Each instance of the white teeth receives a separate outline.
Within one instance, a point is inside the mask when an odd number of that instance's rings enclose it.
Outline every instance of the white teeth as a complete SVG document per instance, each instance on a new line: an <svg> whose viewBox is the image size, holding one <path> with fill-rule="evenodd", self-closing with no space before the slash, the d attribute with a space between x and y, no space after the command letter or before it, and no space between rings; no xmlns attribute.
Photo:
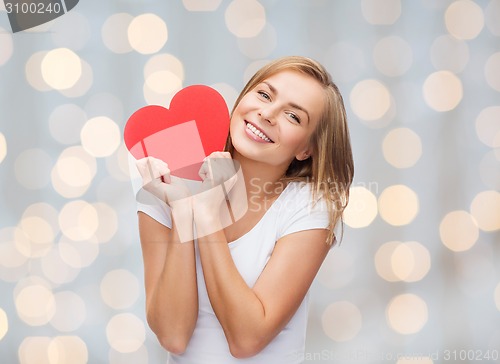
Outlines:
<svg viewBox="0 0 500 364"><path fill-rule="evenodd" d="M246 125L248 129L252 131L254 134L258 136L262 139L268 142L272 141L260 131L252 125L249 123L246 124Z"/></svg>

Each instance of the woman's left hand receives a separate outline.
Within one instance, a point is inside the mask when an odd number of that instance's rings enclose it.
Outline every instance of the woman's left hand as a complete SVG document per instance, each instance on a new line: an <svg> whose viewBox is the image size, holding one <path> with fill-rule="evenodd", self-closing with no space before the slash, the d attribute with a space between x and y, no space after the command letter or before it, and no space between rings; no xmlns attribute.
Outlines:
<svg viewBox="0 0 500 364"><path fill-rule="evenodd" d="M193 196L193 207L195 215L202 216L206 214L213 216L215 211L219 211L222 203L229 197L227 195L236 183L238 177L235 163L232 159L230 153L226 152L213 152L210 156L206 157L199 171L199 176L203 179L201 191Z"/></svg>

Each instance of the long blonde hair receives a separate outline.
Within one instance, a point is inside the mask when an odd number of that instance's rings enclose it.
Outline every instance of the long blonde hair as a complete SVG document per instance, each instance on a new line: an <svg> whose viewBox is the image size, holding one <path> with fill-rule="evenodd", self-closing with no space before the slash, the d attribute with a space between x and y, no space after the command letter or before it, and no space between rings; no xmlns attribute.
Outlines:
<svg viewBox="0 0 500 364"><path fill-rule="evenodd" d="M299 56L290 56L277 59L260 69L248 82L236 100L233 111L245 95L265 80L277 73L287 70L296 71L310 76L321 84L325 92L326 97L325 106L317 126L311 137L310 142L312 149L312 156L302 161L294 159L289 166L283 180L292 181L306 181L312 184L313 201L320 195L326 200L330 219L328 228L331 233L326 242L331 245L336 242L334 229L338 222L342 220L343 212L348 203L349 197L349 189L353 179L354 167L346 114L343 99L338 88L333 82L330 75L322 65L311 59ZM235 150L229 134L226 144L225 150L231 153Z"/></svg>

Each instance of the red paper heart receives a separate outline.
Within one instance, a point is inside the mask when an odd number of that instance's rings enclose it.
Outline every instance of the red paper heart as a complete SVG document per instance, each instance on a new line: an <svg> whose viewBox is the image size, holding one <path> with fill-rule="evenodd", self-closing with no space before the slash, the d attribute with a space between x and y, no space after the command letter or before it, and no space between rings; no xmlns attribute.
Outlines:
<svg viewBox="0 0 500 364"><path fill-rule="evenodd" d="M149 156L163 160L168 164L172 175L183 178L194 180L202 180L197 174L204 158L215 151L223 151L228 134L230 117L227 106L222 96L215 89L202 85L192 85L181 90L171 99L170 110L161 106L152 105L141 108L131 115L125 126L124 133L124 140L128 149L137 160Z"/></svg>

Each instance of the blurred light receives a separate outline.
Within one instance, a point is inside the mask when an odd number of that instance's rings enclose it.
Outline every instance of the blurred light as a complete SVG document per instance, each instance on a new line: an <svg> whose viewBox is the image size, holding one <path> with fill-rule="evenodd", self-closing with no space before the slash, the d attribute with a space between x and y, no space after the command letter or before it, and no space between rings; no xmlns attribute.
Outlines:
<svg viewBox="0 0 500 364"><path fill-rule="evenodd" d="M142 54L150 54L158 52L165 44L168 38L168 32L166 24L161 18L154 14L150 13L146 13L135 17L130 23L127 30L128 38L130 44L134 50Z"/></svg>
<svg viewBox="0 0 500 364"><path fill-rule="evenodd" d="M487 6L484 12L485 16L486 25L492 34L496 36L500 36L500 0L491 0Z"/></svg>
<svg viewBox="0 0 500 364"><path fill-rule="evenodd" d="M218 8L222 1L223 0L206 0L202 1L196 0L182 0L182 2L185 8L189 11L214 11Z"/></svg>
<svg viewBox="0 0 500 364"><path fill-rule="evenodd" d="M494 298L495 304L498 310L500 311L500 282L496 287L495 291L494 292Z"/></svg>
<svg viewBox="0 0 500 364"><path fill-rule="evenodd" d="M166 70L162 71L158 71L150 74L146 79L146 85L154 92L159 94L163 94L174 93L178 91L182 88L182 80L175 74L169 71Z"/></svg>
<svg viewBox="0 0 500 364"><path fill-rule="evenodd" d="M61 257L57 248L52 248L41 260L41 268L43 275L53 283L57 285L67 284L75 280L79 273L80 273L80 269L71 266L66 263Z"/></svg>
<svg viewBox="0 0 500 364"><path fill-rule="evenodd" d="M404 280L413 270L415 266L415 261L413 253L411 249L404 244L398 244L392 253L391 258L391 267L396 277L400 280Z"/></svg>
<svg viewBox="0 0 500 364"><path fill-rule="evenodd" d="M70 88L59 91L66 97L73 98L80 97L86 94L91 87L93 83L93 72L91 67L85 60L81 60L82 71L81 76L77 82Z"/></svg>
<svg viewBox="0 0 500 364"><path fill-rule="evenodd" d="M79 187L89 184L92 178L92 174L91 169L86 162L77 157L68 157L66 158L60 158L57 163L56 168L59 174L68 185Z"/></svg>
<svg viewBox="0 0 500 364"><path fill-rule="evenodd" d="M23 254L17 249L15 240L16 236L20 236L25 238L25 242L23 242L24 245L29 244L26 235L18 228L4 228L0 230L0 267L5 267L10 268L22 266L27 260L27 256ZM17 233L16 235L16 231L22 232L21 234Z"/></svg>
<svg viewBox="0 0 500 364"><path fill-rule="evenodd" d="M175 92L173 92L168 94L158 93L151 89L145 81L143 88L143 95L145 100L148 105L158 105L166 107L168 105L169 105L171 101L175 94Z"/></svg>
<svg viewBox="0 0 500 364"><path fill-rule="evenodd" d="M20 230L17 230L15 235L17 248L21 253L27 257L40 257L46 255L52 246L55 238L55 232L52 228L51 224L44 218L36 216L29 216L22 219L19 224Z"/></svg>
<svg viewBox="0 0 500 364"><path fill-rule="evenodd" d="M375 195L365 187L360 186L356 186L350 188L349 202L344 212L344 220L347 225L353 228L362 228L370 225L377 215L377 201Z"/></svg>
<svg viewBox="0 0 500 364"><path fill-rule="evenodd" d="M481 7L472 1L468 0L459 0L452 3L447 9L445 13L445 22L448 32L455 37L459 39L472 39L478 36L484 26L484 16Z"/></svg>
<svg viewBox="0 0 500 364"><path fill-rule="evenodd" d="M422 152L422 144L419 136L415 132L408 128L398 128L390 131L385 137L382 144L383 154L388 163L397 168L408 168L413 166L420 159Z"/></svg>
<svg viewBox="0 0 500 364"><path fill-rule="evenodd" d="M62 233L71 240L79 241L86 240L92 237L97 230L99 224L97 211L92 205L85 201L81 200L76 200L67 203L60 212L59 217L59 222Z"/></svg>
<svg viewBox="0 0 500 364"><path fill-rule="evenodd" d="M241 53L252 59L261 59L266 57L270 55L275 49L277 45L277 36L276 32L274 28L271 24L267 23L262 30L255 37L247 38L237 38L238 47Z"/></svg>
<svg viewBox="0 0 500 364"><path fill-rule="evenodd" d="M396 241L392 241L382 244L378 249L374 257L374 261L376 270L379 276L385 280L389 282L395 282L401 279L395 275L391 262L393 254L396 249L401 243Z"/></svg>
<svg viewBox="0 0 500 364"><path fill-rule="evenodd" d="M168 71L172 73L178 77L183 83L184 79L184 68L182 62L176 57L170 54L163 53L151 57L147 62L144 68L144 79L146 79L152 74L156 73L160 71Z"/></svg>
<svg viewBox="0 0 500 364"><path fill-rule="evenodd" d="M500 106L491 106L481 110L481 111L476 119L476 131L477 135L482 142L488 146L494 148L500 148Z"/></svg>
<svg viewBox="0 0 500 364"><path fill-rule="evenodd" d="M29 84L35 89L39 91L48 91L53 89L46 83L42 75L42 69L41 65L47 53L46 51L42 51L33 53L26 63L25 70L26 78Z"/></svg>
<svg viewBox="0 0 500 364"><path fill-rule="evenodd" d="M11 57L13 53L13 43L12 36L7 30L2 27L0 27L0 66L1 66L7 62Z"/></svg>
<svg viewBox="0 0 500 364"><path fill-rule="evenodd" d="M134 352L140 348L145 342L145 328L143 322L136 316L130 313L123 313L115 315L111 318L106 327L106 334L109 345L115 350L122 353L129 353Z"/></svg>
<svg viewBox="0 0 500 364"><path fill-rule="evenodd" d="M408 224L415 218L419 210L419 202L418 197L414 191L405 185L394 185L386 188L380 195L378 202L380 216L388 223L395 226L400 226Z"/></svg>
<svg viewBox="0 0 500 364"><path fill-rule="evenodd" d="M407 72L410 68L413 62L413 53L410 45L403 38L396 36L391 36L380 39L376 44L373 52L373 56L375 65L380 72L387 76L393 77L400 76Z"/></svg>
<svg viewBox="0 0 500 364"><path fill-rule="evenodd" d="M401 0L361 0L361 8L363 16L368 23L375 25L387 25L394 24L399 18L401 14Z"/></svg>
<svg viewBox="0 0 500 364"><path fill-rule="evenodd" d="M63 292L58 292L54 295L56 308L55 313L49 323L57 330L61 332L69 332L74 331L81 327L81 326L85 320L86 314L86 308L85 303L81 297L72 291L61 291ZM62 361L66 363L71 361Z"/></svg>
<svg viewBox="0 0 500 364"><path fill-rule="evenodd" d="M80 140L80 131L87 119L86 113L81 108L75 104L63 104L54 109L49 118L49 126L50 132L53 138L60 143L68 145L78 143Z"/></svg>
<svg viewBox="0 0 500 364"><path fill-rule="evenodd" d="M110 348L108 356L109 364L123 364L127 363L142 364L150 363L149 359L148 350L143 344L139 349L131 353L121 353L111 348Z"/></svg>
<svg viewBox="0 0 500 364"><path fill-rule="evenodd" d="M51 29L52 40L56 46L69 48L73 50L79 50L83 49L90 39L91 34L90 25L86 17L76 11L73 10L67 13L56 22L55 22Z"/></svg>
<svg viewBox="0 0 500 364"><path fill-rule="evenodd" d="M423 90L424 98L429 107L440 112L448 111L454 109L460 102L463 96L463 90L461 81L456 75L448 71L438 71L428 76L423 85Z"/></svg>
<svg viewBox="0 0 500 364"><path fill-rule="evenodd" d="M4 338L9 329L8 318L6 313L1 307L0 310L0 341Z"/></svg>
<svg viewBox="0 0 500 364"><path fill-rule="evenodd" d="M42 76L45 82L54 89L61 90L67 89L73 87L79 80L82 74L82 63L78 55L69 49L65 48L58 48L47 52L41 63Z"/></svg>
<svg viewBox="0 0 500 364"><path fill-rule="evenodd" d="M104 23L101 30L101 35L104 45L110 50L115 53L120 54L131 52L133 49L130 44L127 32L130 24L134 18L133 16L127 13L117 13L108 17Z"/></svg>
<svg viewBox="0 0 500 364"><path fill-rule="evenodd" d="M398 359L397 363L395 364L433 364L433 360L429 357L421 356L417 356L419 357L407 357Z"/></svg>
<svg viewBox="0 0 500 364"><path fill-rule="evenodd" d="M328 254L318 274L319 281L326 287L330 289L336 289L347 286L352 280L354 276L354 259L348 251L340 249L337 249L334 254Z"/></svg>
<svg viewBox="0 0 500 364"><path fill-rule="evenodd" d="M49 359L49 355L48 350L50 343L51 339L48 337L28 337L30 336L24 338L18 349L19 363L22 364L54 364Z"/></svg>
<svg viewBox="0 0 500 364"><path fill-rule="evenodd" d="M425 301L415 294L401 294L392 299L387 308L386 315L389 326L395 331L403 335L413 334L419 332L426 323L428 319L428 310Z"/></svg>
<svg viewBox="0 0 500 364"><path fill-rule="evenodd" d="M20 247L26 251L30 247L30 242L20 228L16 228L8 227L0 230L0 280L15 283L20 281L24 277L26 277L31 269L31 260L28 259L27 254L23 254L21 250L17 247L21 245L29 247L27 248Z"/></svg>
<svg viewBox="0 0 500 364"><path fill-rule="evenodd" d="M81 268L86 267L93 263L99 254L99 243L95 237L84 241L74 241L64 236L62 236L57 246L62 260L68 265L75 268Z"/></svg>
<svg viewBox="0 0 500 364"><path fill-rule="evenodd" d="M423 279L430 269L431 264L430 253L423 245L415 241L405 242L397 242L393 241L384 244L379 248L375 256L375 265L377 272L381 277L390 282L400 281L411 282L415 282Z"/></svg>
<svg viewBox="0 0 500 364"><path fill-rule="evenodd" d="M496 190L500 190L500 147L485 154L480 163L479 168L480 176L481 180L485 185L491 189Z"/></svg>
<svg viewBox="0 0 500 364"><path fill-rule="evenodd" d="M31 326L41 326L47 324L53 316L55 312L55 300L52 291L43 285L33 284L21 289L19 293L15 297L15 304L18 315L25 323Z"/></svg>
<svg viewBox="0 0 500 364"><path fill-rule="evenodd" d="M136 302L139 297L140 289L140 285L136 276L128 270L122 269L118 269L107 272L101 282L100 287L101 296L103 300L107 305L116 310L129 308Z"/></svg>
<svg viewBox="0 0 500 364"><path fill-rule="evenodd" d="M234 88L230 85L226 83L219 83L210 85L213 88L219 92L223 97L227 105L229 110L231 110L235 102L239 95L239 92Z"/></svg>
<svg viewBox="0 0 500 364"><path fill-rule="evenodd" d="M441 240L446 247L455 252L465 251L471 248L476 242L479 236L479 231L475 220L468 212L459 210L447 213L440 224L440 228L439 228Z"/></svg>
<svg viewBox="0 0 500 364"><path fill-rule="evenodd" d="M58 336L51 340L47 350L49 356L50 364L64 364L68 363L75 364L84 364L88 363L88 351L87 346L83 340L77 336Z"/></svg>
<svg viewBox="0 0 500 364"><path fill-rule="evenodd" d="M490 56L486 62L484 71L486 80L489 86L495 90L500 92L500 52L496 52Z"/></svg>
<svg viewBox="0 0 500 364"><path fill-rule="evenodd" d="M492 190L480 192L476 195L471 204L471 214L474 218L479 228L484 231L494 231L500 229L500 192Z"/></svg>
<svg viewBox="0 0 500 364"><path fill-rule="evenodd" d="M86 122L81 131L80 135L83 148L91 155L95 157L105 157L110 155L116 151L120 144L121 138L121 133L117 124L112 120L104 116L92 118Z"/></svg>
<svg viewBox="0 0 500 364"><path fill-rule="evenodd" d="M55 236L59 232L58 217L58 213L56 209L51 205L47 203L43 202L39 202L28 206L25 210L22 215L22 220L29 217L42 218L46 221L45 222L49 224Z"/></svg>
<svg viewBox="0 0 500 364"><path fill-rule="evenodd" d="M109 174L115 179L119 181L129 181L130 177L128 163L128 150L123 142L121 143L117 150L117 152L106 158L106 167Z"/></svg>
<svg viewBox="0 0 500 364"><path fill-rule="evenodd" d="M355 43L344 41L336 42L327 50L324 62L325 66L331 70L333 79L337 82L342 82L351 83L358 79L366 68L365 60L365 56L362 48L358 47Z"/></svg>
<svg viewBox="0 0 500 364"><path fill-rule="evenodd" d="M5 137L0 131L0 164L4 160L7 154L7 142Z"/></svg>
<svg viewBox="0 0 500 364"><path fill-rule="evenodd" d="M378 119L385 115L391 106L391 96L389 90L380 81L368 79L370 80L364 80L357 83L352 90L350 94L350 102L353 112L362 120L370 121Z"/></svg>
<svg viewBox="0 0 500 364"><path fill-rule="evenodd" d="M402 243L411 250L413 256L413 260L415 263L412 269L407 276L402 278L403 281L408 282L414 282L418 281L422 279L426 276L429 271L431 267L431 256L427 248L421 244L415 241L409 241L411 242Z"/></svg>
<svg viewBox="0 0 500 364"><path fill-rule="evenodd" d="M69 198L79 197L85 193L89 187L95 175L97 170L95 158L87 153L81 146L73 146L65 149L60 155L51 173L52 184L55 190L64 197Z"/></svg>
<svg viewBox="0 0 500 364"><path fill-rule="evenodd" d="M98 217L99 225L95 233L96 238L97 238L99 243L104 243L109 241L113 238L116 233L118 229L118 218L115 210L107 204L99 202L92 205L97 213Z"/></svg>
<svg viewBox="0 0 500 364"><path fill-rule="evenodd" d="M257 36L264 28L266 21L266 16L265 9L257 0L233 0L226 9L225 14L225 22L227 27L231 33L240 38L249 38Z"/></svg>
<svg viewBox="0 0 500 364"><path fill-rule="evenodd" d="M243 78L243 82L246 84L257 71L266 65L271 61L265 59L263 60L259 60L251 62L246 68L244 72Z"/></svg>
<svg viewBox="0 0 500 364"><path fill-rule="evenodd" d="M50 180L50 172L53 162L51 158L47 152L41 149L26 149L16 158L14 168L17 181L24 187L32 190L41 189L47 186Z"/></svg>
<svg viewBox="0 0 500 364"><path fill-rule="evenodd" d="M360 311L357 306L347 301L341 301L330 304L324 311L321 318L323 330L328 337L337 342L343 342L351 340L358 334L362 327L362 316Z"/></svg>
<svg viewBox="0 0 500 364"><path fill-rule="evenodd" d="M434 40L431 49L431 59L432 63L437 70L447 70L456 73L463 71L469 60L469 49L467 43L449 35L441 35Z"/></svg>

